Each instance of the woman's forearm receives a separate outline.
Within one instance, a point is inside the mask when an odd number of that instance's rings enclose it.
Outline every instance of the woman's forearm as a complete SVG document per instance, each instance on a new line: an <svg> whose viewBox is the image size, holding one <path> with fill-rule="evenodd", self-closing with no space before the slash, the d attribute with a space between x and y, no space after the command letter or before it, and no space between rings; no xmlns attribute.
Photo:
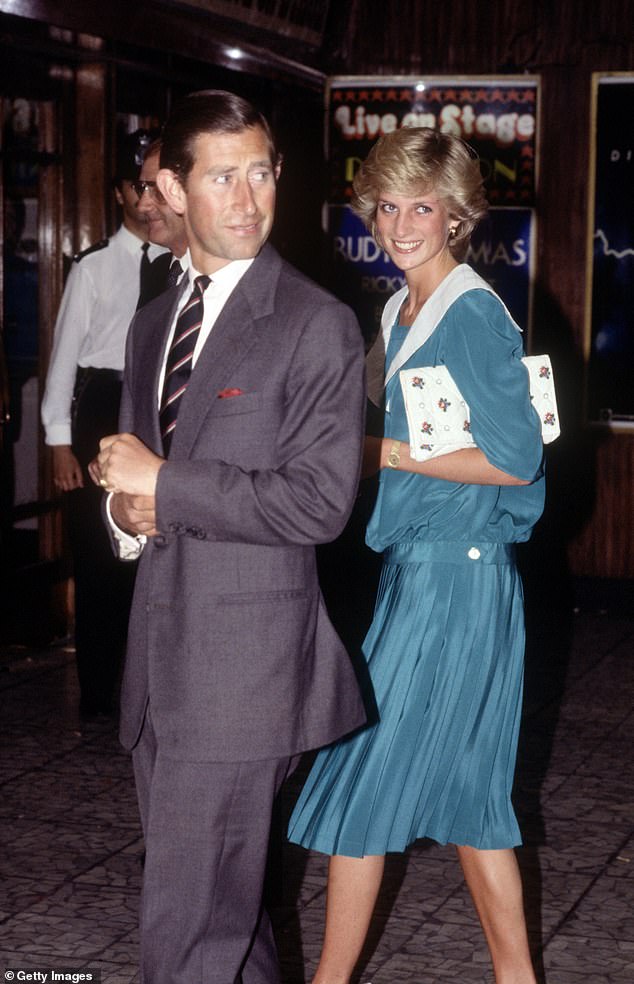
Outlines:
<svg viewBox="0 0 634 984"><path fill-rule="evenodd" d="M385 438L368 438L366 440L366 451L364 459L369 465L373 462L380 468L392 468L452 482L466 484L509 486L519 486L531 484L526 480L518 478L503 471L490 463L483 452L478 448L466 448L419 462L411 457L409 443Z"/></svg>

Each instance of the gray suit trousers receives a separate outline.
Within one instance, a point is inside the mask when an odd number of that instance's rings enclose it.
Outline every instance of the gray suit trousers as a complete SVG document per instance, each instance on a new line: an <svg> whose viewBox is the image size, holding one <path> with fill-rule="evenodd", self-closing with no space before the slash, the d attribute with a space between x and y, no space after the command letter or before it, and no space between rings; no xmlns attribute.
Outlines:
<svg viewBox="0 0 634 984"><path fill-rule="evenodd" d="M230 763L184 762L166 757L157 744L148 711L139 743L132 753L146 850L141 908L141 954L142 984L279 984L279 967L269 919L263 908L262 901L273 801L291 766L291 759Z"/></svg>

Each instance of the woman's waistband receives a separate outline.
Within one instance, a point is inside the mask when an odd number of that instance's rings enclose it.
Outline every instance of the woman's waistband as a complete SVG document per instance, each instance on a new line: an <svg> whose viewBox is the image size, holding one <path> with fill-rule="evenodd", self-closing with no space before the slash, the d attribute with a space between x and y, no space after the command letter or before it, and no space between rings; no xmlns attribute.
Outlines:
<svg viewBox="0 0 634 984"><path fill-rule="evenodd" d="M398 543L389 547L383 552L384 562L395 564L430 562L437 562L453 564L474 564L505 565L515 563L515 545L511 543L497 543L474 541L411 541L407 543Z"/></svg>

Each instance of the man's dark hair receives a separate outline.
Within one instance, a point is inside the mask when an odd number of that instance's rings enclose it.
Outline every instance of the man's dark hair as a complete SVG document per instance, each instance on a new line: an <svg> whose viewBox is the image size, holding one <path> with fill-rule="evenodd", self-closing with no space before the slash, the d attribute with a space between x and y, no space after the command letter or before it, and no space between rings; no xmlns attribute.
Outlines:
<svg viewBox="0 0 634 984"><path fill-rule="evenodd" d="M249 128L261 127L267 139L272 164L278 164L278 157L272 132L266 118L248 102L236 94L222 90L203 90L190 94L175 104L163 130L160 157L160 166L174 171L184 185L194 165L194 144L199 135L222 133L237 134Z"/></svg>

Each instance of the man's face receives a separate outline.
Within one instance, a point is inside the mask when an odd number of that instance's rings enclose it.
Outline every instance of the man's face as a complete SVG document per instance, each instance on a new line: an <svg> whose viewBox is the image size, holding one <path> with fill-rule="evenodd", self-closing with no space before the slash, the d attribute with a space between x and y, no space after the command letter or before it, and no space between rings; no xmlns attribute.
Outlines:
<svg viewBox="0 0 634 984"><path fill-rule="evenodd" d="M269 235L273 223L277 177L280 169L272 163L267 139L263 130L256 125L237 134L223 133L206 133L198 136L195 143L194 165L183 186L173 172L166 169L159 171L158 182L161 190L170 205L183 215L194 268L202 273L212 274L232 260L255 257Z"/></svg>
<svg viewBox="0 0 634 984"><path fill-rule="evenodd" d="M152 186L143 191L138 200L138 211L144 215L148 223L149 232L148 237L151 242L168 248L178 257L183 255L187 247L186 232L182 216L177 214L167 203L156 185L156 179L159 169L159 151L145 158L139 177L139 182L151 182Z"/></svg>
<svg viewBox="0 0 634 984"><path fill-rule="evenodd" d="M148 226L147 217L139 209L139 200L137 195L133 188L133 182L127 179L121 181L120 188L115 188L115 194L117 201L122 209L123 224L135 235L144 241L148 239Z"/></svg>

